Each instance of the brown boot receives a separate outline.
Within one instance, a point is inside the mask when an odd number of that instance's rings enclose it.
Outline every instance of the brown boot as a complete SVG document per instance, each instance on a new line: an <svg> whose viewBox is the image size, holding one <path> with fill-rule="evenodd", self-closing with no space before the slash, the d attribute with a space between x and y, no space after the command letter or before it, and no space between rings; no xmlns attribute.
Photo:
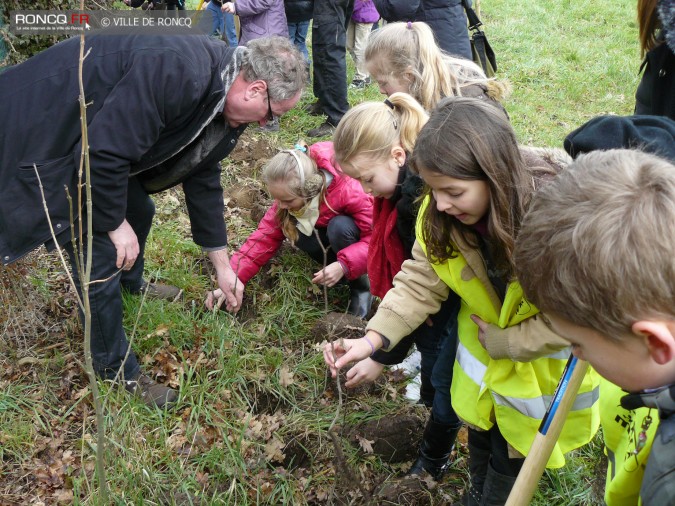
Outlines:
<svg viewBox="0 0 675 506"><path fill-rule="evenodd" d="M178 398L178 392L164 385L158 383L140 372L136 379L123 381L126 390L133 395L139 397L147 406L162 408L175 403Z"/></svg>
<svg viewBox="0 0 675 506"><path fill-rule="evenodd" d="M165 300L175 302L181 299L183 294L183 290L171 285L148 282L144 280L140 290L141 294L147 293L147 297L152 299Z"/></svg>

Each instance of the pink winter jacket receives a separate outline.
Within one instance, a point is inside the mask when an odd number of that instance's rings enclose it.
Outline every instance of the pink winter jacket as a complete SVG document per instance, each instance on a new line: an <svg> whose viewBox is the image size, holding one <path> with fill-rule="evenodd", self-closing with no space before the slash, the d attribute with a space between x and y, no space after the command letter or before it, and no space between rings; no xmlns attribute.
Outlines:
<svg viewBox="0 0 675 506"><path fill-rule="evenodd" d="M320 202L319 217L315 225L316 229L326 228L332 218L339 215L351 216L360 230L360 240L341 250L336 256L345 270L346 279L353 280L366 273L368 247L372 232L372 197L364 193L360 184L342 173L333 164L334 151L332 142L327 141L314 144L310 148L310 155L320 168L333 175L333 179L327 188L324 199ZM276 216L278 204L275 202L261 220L256 231L251 234L243 245L230 259L230 265L241 281L245 284L270 260L280 247L285 238Z"/></svg>

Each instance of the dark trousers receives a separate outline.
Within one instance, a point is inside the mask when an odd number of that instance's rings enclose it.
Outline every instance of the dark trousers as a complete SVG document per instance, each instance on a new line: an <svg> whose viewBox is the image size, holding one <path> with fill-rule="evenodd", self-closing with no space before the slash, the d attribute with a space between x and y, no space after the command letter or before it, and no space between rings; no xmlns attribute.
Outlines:
<svg viewBox="0 0 675 506"><path fill-rule="evenodd" d="M340 215L330 220L326 228L317 229L323 246L328 250L327 253L326 265L337 261L337 252L352 244L360 240L360 230L352 218L348 216ZM310 256L314 260L323 265L324 260L324 256L321 246L318 242L315 233L308 237L301 233L295 245Z"/></svg>
<svg viewBox="0 0 675 506"><path fill-rule="evenodd" d="M469 459L480 460L472 464L478 464L475 469L470 462L471 473L477 472L483 475L487 473L488 464L491 464L494 470L503 475L513 477L517 476L524 462L523 458L509 458L508 451L508 445L498 428L495 424L489 431L479 431L469 428L468 433Z"/></svg>
<svg viewBox="0 0 675 506"><path fill-rule="evenodd" d="M353 11L354 0L321 0L314 3L314 10L312 30L312 54L314 66L314 74L313 88L314 94L318 99L329 123L336 126L349 108L347 97L346 31L348 23Z"/></svg>
<svg viewBox="0 0 675 506"><path fill-rule="evenodd" d="M97 374L104 378L113 378L121 366L129 346L123 326L122 296L121 291L122 286L132 292L138 292L142 286L144 263L143 257L145 245L155 211L154 203L139 183L136 178L130 178L128 188L126 218L136 234L140 247L140 254L131 270L115 274L118 270L116 266L116 249L106 232L97 232L93 233L91 281L107 279L105 282L89 284L89 297L92 316L91 346L94 368ZM124 378L134 378L140 369L137 359L133 351L129 351L129 355L124 365ZM70 258L76 284L81 295L79 275L76 270L73 244L69 242L65 246Z"/></svg>

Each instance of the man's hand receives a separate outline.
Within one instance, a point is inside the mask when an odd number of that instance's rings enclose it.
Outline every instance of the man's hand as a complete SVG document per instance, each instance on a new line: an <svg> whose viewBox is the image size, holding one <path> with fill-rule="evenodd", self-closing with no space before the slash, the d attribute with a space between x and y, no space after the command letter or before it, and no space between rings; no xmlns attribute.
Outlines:
<svg viewBox="0 0 675 506"><path fill-rule="evenodd" d="M226 298L222 290L219 288L213 291L208 291L205 303L206 307L210 310L217 308L221 308L222 304L226 302ZM242 304L244 289L244 285L239 279L236 283L235 294L237 305L233 306L226 304L227 311L235 313L239 310Z"/></svg>
<svg viewBox="0 0 675 506"><path fill-rule="evenodd" d="M126 219L125 219L119 227L115 230L107 232L116 249L117 254L116 265L118 269L130 270L134 264L140 252L140 248L136 234Z"/></svg>
<svg viewBox="0 0 675 506"><path fill-rule="evenodd" d="M362 383L373 382L382 372L384 368L384 365L377 362L370 358L367 358L357 363L346 372L346 376L347 380L345 384L346 388L354 388Z"/></svg>
<svg viewBox="0 0 675 506"><path fill-rule="evenodd" d="M357 339L341 339L332 343L327 343L324 347L323 353L325 362L330 368L332 377L336 377L340 368L350 363L359 361L368 357L376 350L382 347L382 336L375 331L369 330L364 337Z"/></svg>
<svg viewBox="0 0 675 506"><path fill-rule="evenodd" d="M222 4L221 11L226 12L234 15L236 12L235 6L233 2L226 2Z"/></svg>
<svg viewBox="0 0 675 506"><path fill-rule="evenodd" d="M239 310L243 296L244 284L239 280L230 266L228 253L226 248L209 252L208 255L216 270L218 286L224 297L227 310L235 313ZM239 293L237 297L237 290Z"/></svg>
<svg viewBox="0 0 675 506"><path fill-rule="evenodd" d="M470 317L473 322L479 327L478 339L482 346L487 349L486 346L486 333L488 329L489 324L473 313Z"/></svg>
<svg viewBox="0 0 675 506"><path fill-rule="evenodd" d="M340 281L344 276L344 272L340 263L336 261L330 264L323 269L315 273L311 283L325 285L330 288Z"/></svg>

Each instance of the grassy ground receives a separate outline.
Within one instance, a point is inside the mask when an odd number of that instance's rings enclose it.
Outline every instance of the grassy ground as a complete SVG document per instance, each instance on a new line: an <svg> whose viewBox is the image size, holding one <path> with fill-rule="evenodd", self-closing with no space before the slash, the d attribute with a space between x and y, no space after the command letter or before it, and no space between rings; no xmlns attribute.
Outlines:
<svg viewBox="0 0 675 506"><path fill-rule="evenodd" d="M106 404L108 482L116 504L290 504L359 503L355 480L378 491L405 463L391 464L365 451L374 439L347 437L352 429L374 421L399 420L422 414L402 397L402 385L393 374L375 388L346 397L337 423L344 431L345 462L356 478L347 480L344 465L336 472L334 448L326 431L336 414L337 394L324 369L312 328L324 311L322 293L309 283L316 266L287 248L247 286L245 306L239 316L203 311L202 294L212 284L207 260L191 240L181 192L172 190L159 197L156 224L150 237L146 264L148 276L183 287L186 300L176 304L125 297L125 325L144 368L157 378L181 389L180 408L169 412L150 410L110 385L101 382ZM62 270L53 256L39 252L0 273L0 504L97 504L97 486L93 480L94 427L92 402L80 367L82 345L73 298ZM522 143L544 146L561 146L565 135L591 117L601 113L630 114L639 64L634 2L627 0L570 1L483 0L480 5L488 36L498 56L499 77L508 79L515 90L506 105ZM238 246L255 226L255 215L267 200L256 177L262 162L279 146L288 146L323 119L307 116L298 107L283 118L280 135L259 134L252 126L233 158L224 162L228 225L233 246ZM574 454L566 468L546 473L533 504L600 504L603 475L598 441ZM461 444L452 473L428 494L399 495L392 503L446 503L460 495L466 475L465 449ZM374 85L363 91L350 91L350 103L382 99ZM342 311L346 302L345 290L330 291L329 309ZM414 451L415 435L407 441ZM309 92L301 104L313 100Z"/></svg>

